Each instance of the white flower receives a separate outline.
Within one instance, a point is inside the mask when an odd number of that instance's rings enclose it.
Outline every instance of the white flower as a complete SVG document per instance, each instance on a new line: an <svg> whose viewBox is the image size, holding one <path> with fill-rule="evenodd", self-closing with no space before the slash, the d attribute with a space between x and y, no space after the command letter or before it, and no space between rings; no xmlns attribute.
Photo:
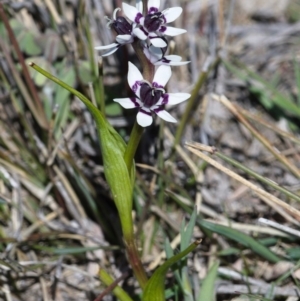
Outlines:
<svg viewBox="0 0 300 301"><path fill-rule="evenodd" d="M153 121L152 113L154 113L166 121L173 122L178 122L168 112L164 110L164 106L168 104L173 105L180 103L186 100L191 96L187 93L166 93L164 87L171 76L171 68L165 65L159 66L154 76L152 84L145 80L144 80L142 75L135 65L130 62L129 61L128 82L130 87L136 96L137 97L125 98L120 98L114 99L114 101L120 103L121 106L127 109L138 107L139 111L137 115L137 121L140 126L145 127L151 125Z"/></svg>
<svg viewBox="0 0 300 301"><path fill-rule="evenodd" d="M170 36L176 36L186 32L186 30L172 27L166 26L166 24L172 22L179 17L182 12L182 8L178 7L168 8L161 12L159 10L160 0L148 0L148 11L146 16L143 16L142 11L143 8L140 2L136 8L125 3L122 4L123 10L128 19L135 23L141 25L141 30L147 35L151 42L155 47L166 47L167 45L165 41L161 37L165 35Z"/></svg>
<svg viewBox="0 0 300 301"><path fill-rule="evenodd" d="M184 65L189 63L189 61L181 61L182 59L180 56L176 55L164 55L167 49L166 47L164 48L159 48L155 47L152 45L148 46L150 47L145 47L144 46L143 51L145 55L152 64L157 66L160 65L164 65L175 66Z"/></svg>
<svg viewBox="0 0 300 301"><path fill-rule="evenodd" d="M107 56L115 52L119 47L123 45L132 43L134 41L134 37L138 37L139 39L144 40L147 38L147 35L138 27L136 23L130 24L125 18L121 16L117 17L117 12L121 9L117 7L114 11L112 20L107 17L106 18L109 22L108 21L107 25L110 29L111 27L116 31L118 35L116 37L116 42L108 45L95 47L96 50L109 50L103 54L101 55L103 56Z"/></svg>

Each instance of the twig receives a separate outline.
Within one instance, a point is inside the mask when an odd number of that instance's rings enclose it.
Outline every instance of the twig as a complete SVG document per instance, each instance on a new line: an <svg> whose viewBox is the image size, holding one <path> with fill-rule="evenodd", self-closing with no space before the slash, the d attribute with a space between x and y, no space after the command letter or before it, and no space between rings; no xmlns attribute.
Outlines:
<svg viewBox="0 0 300 301"><path fill-rule="evenodd" d="M240 182L253 190L256 194L260 196L263 201L264 201L280 214L282 215L282 207L293 216L297 221L292 218L289 218L289 221L295 224L299 225L300 217L300 213L298 210L286 203L252 183L248 181L234 172L227 168L223 166L219 163L213 159L198 150L201 144L190 143L186 144L187 149L201 158L213 166L217 168L236 180ZM287 218L287 216L284 217Z"/></svg>

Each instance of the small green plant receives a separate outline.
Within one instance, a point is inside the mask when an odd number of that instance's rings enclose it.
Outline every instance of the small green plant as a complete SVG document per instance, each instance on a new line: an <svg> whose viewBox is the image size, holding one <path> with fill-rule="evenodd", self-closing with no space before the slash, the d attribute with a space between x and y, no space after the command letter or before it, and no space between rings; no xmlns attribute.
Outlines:
<svg viewBox="0 0 300 301"><path fill-rule="evenodd" d="M107 50L102 56L106 56L113 53L124 44L132 44L143 70L143 75L133 63L128 62L128 83L135 96L126 98L115 98L114 101L120 104L124 109L138 108L137 118L127 146L122 138L108 122L105 117L105 112L101 111L87 98L64 81L60 80L32 62L30 66L40 73L80 99L86 106L95 120L101 146L105 176L110 188L112 196L118 211L128 258L137 280L143 290L142 301L150 300L161 301L165 300L164 279L169 267L176 263L197 247L198 241L188 246L188 241L186 241L180 253L171 257L148 279L147 275L141 260L135 241L132 215L133 191L135 180L135 173L134 156L145 127L150 126L153 121L153 114L169 122L177 122L164 108L168 104L175 105L188 99L191 95L187 93L167 93L165 87L172 74L171 66L187 64L189 62L181 62L181 57L174 55L165 55L168 44L165 35L175 36L187 31L185 30L168 27L167 23L174 21L182 12L182 8L178 7L170 8L163 11L159 11L159 1L137 1L136 8L123 2L123 10L126 16L131 22L121 16L117 16L119 8L114 11L113 19L108 21L108 26L114 29L117 33L116 42L106 46L94 47L98 50ZM120 287L114 289L120 300L130 300L127 294L123 293ZM112 280L102 269L99 277L109 285Z"/></svg>
<svg viewBox="0 0 300 301"><path fill-rule="evenodd" d="M89 1L78 1L76 20L71 28L76 36L70 44L63 25L65 2L69 5L71 1L46 1L52 20L45 32L26 26L10 12L19 5L0 2L0 51L8 63L11 74L0 64L0 88L4 101L0 119L2 130L0 136L0 278L4 280L4 286L0 285L0 296L12 301L10 293L19 294L20 298L39 282L42 289L36 294L50 295L55 301L61 285L69 286L68 281L59 281L60 271L77 271L88 281L93 278L92 288L79 287L78 293L91 293L90 300L99 301L112 292L117 300L166 301L217 301L230 300L229 295L240 295L239 300L267 300L297 293L299 261L298 231L287 226L284 221L299 227L300 215L298 193L278 184L214 148L194 143L185 143L188 155L180 147L186 125L201 128L202 117L195 117L202 105L198 94L212 69L217 73L220 63L250 84L249 90L257 96L266 110L279 109L284 116L291 116L294 120L300 116L299 106L300 76L299 66L295 58L294 66L297 88L291 93L283 94L278 90L279 77L275 75L270 82L238 63L231 64L217 56L212 61L208 58L189 93L169 93L168 80L188 63L175 54L168 37L183 34L186 30L168 26L184 11L181 7L173 7L160 11L160 0L137 0L135 8L123 2L122 8L115 9L111 18L106 17L108 27L116 32L114 43L94 47L94 40L100 12L89 12ZM231 217L230 209L218 205L209 207L205 198L201 200L203 173L205 178L208 164L225 173L241 186L251 190L257 204L272 208L269 218L280 217L275 229L241 221L245 215ZM270 128L281 138L299 144L298 138L243 110L223 95L205 95L203 102L219 100L243 126L295 177L300 178L299 167L282 150L278 151L251 123L251 118ZM137 169L134 159L141 140L148 134L145 129L153 124L155 119L160 126L157 141L168 140L171 146L165 153L161 142L153 159L158 164L153 169L153 185L148 185L149 175ZM112 77L103 66L103 57L111 55L126 44L133 47L135 57L120 60L120 69L126 70L128 91L119 89L124 83L103 87L117 73L112 65ZM128 127L119 129L111 115L120 117L124 109L135 109L137 113L130 135L126 137ZM290 268L269 283L264 280L261 270L287 264ZM187 101L177 126L175 118L166 110L168 105L175 105ZM120 278L113 276L114 270L123 267L116 259L112 265L107 257L121 254L121 261L127 258L129 269L122 269ZM189 222L178 223L169 217L175 210L184 221L183 213L189 216ZM84 147L84 155L78 160L77 146L69 148L73 138ZM176 155L181 157L188 167L182 180ZM75 266L74 261L95 267L92 274ZM287 292L284 287L288 277L297 284ZM198 1L180 1L183 7L192 7ZM196 247L202 242L192 237L203 235L202 249ZM194 54L181 50L182 55L189 55L194 62ZM191 260L187 255L195 250L199 251ZM102 243L102 229L109 245ZM145 230L149 220L152 224L149 233ZM153 249L160 254L153 262ZM96 62L95 49L101 57ZM94 237L94 227L100 234ZM232 167L227 169L220 161ZM135 278L125 279L133 273ZM10 120L11 112L16 115ZM12 107L6 112L6 105ZM174 138L168 128L174 131ZM151 263L147 265L150 253Z"/></svg>

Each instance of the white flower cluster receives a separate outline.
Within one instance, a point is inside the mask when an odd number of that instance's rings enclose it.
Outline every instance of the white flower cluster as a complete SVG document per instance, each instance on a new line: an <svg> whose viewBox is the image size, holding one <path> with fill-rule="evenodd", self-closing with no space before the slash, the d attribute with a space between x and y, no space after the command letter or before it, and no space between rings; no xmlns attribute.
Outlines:
<svg viewBox="0 0 300 301"><path fill-rule="evenodd" d="M181 62L181 57L176 55L165 55L168 44L164 36L175 36L186 32L186 30L167 26L166 24L172 22L179 17L182 12L182 7L169 8L159 12L160 0L148 0L148 8L146 16L143 13L143 6L142 1L138 1L136 7L123 3L122 6L124 13L131 23L125 18L117 15L119 7L114 12L112 20L108 19L108 26L114 29L118 35L115 42L109 45L94 47L98 50L108 50L101 56L106 56L115 52L120 46L131 43L136 39L141 40L144 54L153 65L159 65L154 76L152 84L145 80L136 66L129 62L128 80L129 86L137 97L113 99L125 108L133 108L138 107L139 111L137 115L137 123L143 127L151 125L153 121L152 112L168 122L177 122L164 108L166 104L174 105L184 101L191 96L187 93L166 93L164 87L168 81L171 75L171 66L185 65L190 62Z"/></svg>

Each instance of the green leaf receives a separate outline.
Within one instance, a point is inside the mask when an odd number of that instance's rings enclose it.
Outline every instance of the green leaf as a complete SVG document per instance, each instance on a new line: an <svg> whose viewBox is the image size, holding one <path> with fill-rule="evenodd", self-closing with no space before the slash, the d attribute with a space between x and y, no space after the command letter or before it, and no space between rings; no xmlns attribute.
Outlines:
<svg viewBox="0 0 300 301"><path fill-rule="evenodd" d="M197 208L195 207L190 219L190 220L186 228L187 229L181 229L181 239L180 246L181 246L180 250L183 251L189 244L192 238L193 233L196 222L197 214Z"/></svg>
<svg viewBox="0 0 300 301"><path fill-rule="evenodd" d="M250 294L242 294L242 296L246 296L250 298L254 298L255 300L266 301L274 301L271 299L265 298L260 295Z"/></svg>
<svg viewBox="0 0 300 301"><path fill-rule="evenodd" d="M287 251L287 255L293 259L295 260L299 260L300 258L300 247L291 247L293 248L289 248Z"/></svg>
<svg viewBox="0 0 300 301"><path fill-rule="evenodd" d="M93 76L89 61L78 61L78 71L80 79L84 84L89 84L87 83L93 82Z"/></svg>
<svg viewBox="0 0 300 301"><path fill-rule="evenodd" d="M169 259L173 257L174 256L174 252L171 246L168 238L166 238L165 241L165 250L167 259ZM179 271L178 270L177 268L175 271L174 269L174 274L176 279L182 290L183 290L183 287Z"/></svg>
<svg viewBox="0 0 300 301"><path fill-rule="evenodd" d="M300 109L297 104L296 105L290 95L285 95L279 92L276 86L271 82L265 80L260 76L256 73L252 71L240 62L236 62L237 67L227 61L223 60L223 62L226 68L237 76L244 80L249 81L249 77L257 81L262 85L262 89L264 89L264 96L267 91L271 95L270 99L274 105L276 105L280 108L285 112L293 116L300 117ZM266 101L266 99L263 100Z"/></svg>
<svg viewBox="0 0 300 301"><path fill-rule="evenodd" d="M122 114L122 110L120 105L116 103L111 103L113 104L109 104L105 106L105 111L108 116L120 116Z"/></svg>
<svg viewBox="0 0 300 301"><path fill-rule="evenodd" d="M293 62L294 66L295 78L297 89L297 98L298 106L300 106L300 68L299 64L295 58L294 57Z"/></svg>
<svg viewBox="0 0 300 301"><path fill-rule="evenodd" d="M227 248L223 250L222 250L216 254L219 256L227 256L236 255L240 254L240 250L236 248L230 247L231 248Z"/></svg>
<svg viewBox="0 0 300 301"><path fill-rule="evenodd" d="M258 242L251 237L243 233L229 227L212 223L201 219L199 222L200 227L211 231L233 240L249 248L254 252L271 262L276 263L280 261L281 259L267 248L263 245Z"/></svg>
<svg viewBox="0 0 300 301"><path fill-rule="evenodd" d="M129 295L118 285L116 285L112 291L115 296L121 301L133 301ZM105 270L101 269L100 269L99 273L99 277L101 281L105 283L107 286L112 285L114 284L114 280Z"/></svg>
<svg viewBox="0 0 300 301"><path fill-rule="evenodd" d="M215 262L211 268L203 281L201 288L200 293L198 297L197 301L215 301L215 281L217 277L217 271L219 266L219 262Z"/></svg>
<svg viewBox="0 0 300 301"><path fill-rule="evenodd" d="M21 33L20 32L24 31L24 24L23 24L15 18L13 18L9 20L9 23L16 37L17 36ZM3 40L3 42L9 42L9 40L6 28L3 22L0 21L0 36Z"/></svg>
<svg viewBox="0 0 300 301"><path fill-rule="evenodd" d="M30 56L37 56L42 54L42 48L37 44L35 38L36 36L37 35L32 32L25 30L18 35L17 39L19 43L20 49L25 53Z"/></svg>
<svg viewBox="0 0 300 301"><path fill-rule="evenodd" d="M185 229L185 223L182 223L181 232L180 250L183 251L189 244L192 238L195 225L197 216L197 207L195 206L189 222ZM187 265L181 268L181 277L180 282L178 281L182 288L184 295L184 301L192 301L194 300L192 290L192 288L189 277Z"/></svg>
<svg viewBox="0 0 300 301"><path fill-rule="evenodd" d="M165 277L168 270L172 265L176 263L195 249L199 243L198 241L192 244L186 249L178 254L169 259L161 266L157 269L148 281L144 291L142 301L165 301L165 296L164 292L165 284Z"/></svg>
<svg viewBox="0 0 300 301"><path fill-rule="evenodd" d="M174 252L171 246L170 242L168 238L166 238L165 241L165 245L164 249L165 249L167 259L168 258L172 258L170 257L174 256Z"/></svg>
<svg viewBox="0 0 300 301"><path fill-rule="evenodd" d="M104 171L106 179L110 187L112 195L119 213L124 237L125 240L132 239L133 231L133 226L131 214L132 210L132 201L133 185L135 174L135 168L133 167L129 173L125 162L123 158L125 152L126 144L122 138L106 120L102 113L95 107L91 101L78 91L68 85L33 63L30 63L30 66L51 80L64 88L79 98L86 106L92 115L97 127L102 153L104 165Z"/></svg>
<svg viewBox="0 0 300 301"><path fill-rule="evenodd" d="M55 121L55 134L57 139L60 136L61 130L65 125L67 120L70 113L70 102L68 101L70 96L71 92L60 86L57 86L55 94L54 103L56 105L58 105L58 110ZM74 87L76 83L76 76L74 68L71 66L66 66L66 61L64 64L64 68L60 68L58 75L61 80L68 85L72 87Z"/></svg>

